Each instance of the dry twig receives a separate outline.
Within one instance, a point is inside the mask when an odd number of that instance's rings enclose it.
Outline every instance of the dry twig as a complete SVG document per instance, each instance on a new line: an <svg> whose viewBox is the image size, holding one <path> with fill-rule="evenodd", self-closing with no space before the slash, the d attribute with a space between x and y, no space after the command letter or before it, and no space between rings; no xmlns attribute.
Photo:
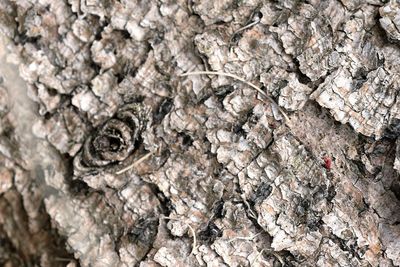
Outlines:
<svg viewBox="0 0 400 267"><path fill-rule="evenodd" d="M119 175L126 172L127 171L133 168L142 162L147 159L154 154L154 152L150 152L148 153L134 162L130 165L116 172L117 175Z"/></svg>
<svg viewBox="0 0 400 267"><path fill-rule="evenodd" d="M275 105L275 106L283 116L285 119L287 125L291 124L290 123L290 119L289 118L283 109L276 103L274 99L273 99L263 91L257 86L250 82L249 82L242 78L236 75L228 73L221 72L207 71L195 71L191 72L187 72L180 75L181 77L193 75L214 75L230 77L234 79L238 80L248 85L257 91L266 98L270 101L271 104Z"/></svg>
<svg viewBox="0 0 400 267"><path fill-rule="evenodd" d="M188 227L192 233L193 237L192 250L190 254L191 255L192 255L197 247L197 241L196 234L194 230L191 226L191 225L182 220L176 218L168 217L164 217L161 219L172 220L173 220L181 222L188 226Z"/></svg>

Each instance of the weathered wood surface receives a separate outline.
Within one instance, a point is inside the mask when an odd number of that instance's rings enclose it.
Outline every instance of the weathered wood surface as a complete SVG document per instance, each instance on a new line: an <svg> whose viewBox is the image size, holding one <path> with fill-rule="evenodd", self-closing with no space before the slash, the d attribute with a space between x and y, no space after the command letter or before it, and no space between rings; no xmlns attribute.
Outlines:
<svg viewBox="0 0 400 267"><path fill-rule="evenodd" d="M0 30L9 43L9 52L2 48L0 104L0 263L6 266L237 266L400 266L400 99L399 95L400 55L400 5L396 1L360 0L201 1L31 0L2 0L0 4ZM183 73L201 70L217 71L236 75L257 85L283 109L289 120L264 96L246 84L231 78L214 75L192 75L181 77ZM18 73L25 80L26 86L5 62L18 63Z"/></svg>

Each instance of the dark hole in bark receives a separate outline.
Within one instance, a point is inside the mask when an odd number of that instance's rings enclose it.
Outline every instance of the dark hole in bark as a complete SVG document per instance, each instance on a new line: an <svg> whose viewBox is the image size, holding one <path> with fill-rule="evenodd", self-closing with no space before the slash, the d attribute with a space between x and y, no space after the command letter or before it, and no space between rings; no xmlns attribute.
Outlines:
<svg viewBox="0 0 400 267"><path fill-rule="evenodd" d="M121 137L122 136L108 135L100 135L102 136L98 136L94 139L93 144L96 150L101 151L111 151L116 152L120 150L123 146L123 141Z"/></svg>
<svg viewBox="0 0 400 267"><path fill-rule="evenodd" d="M48 112L47 111L44 115L45 120L48 120L52 118L52 114Z"/></svg>
<svg viewBox="0 0 400 267"><path fill-rule="evenodd" d="M296 65L297 69L295 70L298 77L299 82L303 84L307 84L311 82L311 79L300 70L300 63L298 59L297 58L293 58L295 59L293 60Z"/></svg>
<svg viewBox="0 0 400 267"><path fill-rule="evenodd" d="M70 181L69 185L69 189L70 193L75 195L76 194L80 194L87 195L88 192L89 194L90 188L87 184L87 183L81 180L75 179L77 180L74 180Z"/></svg>
<svg viewBox="0 0 400 267"><path fill-rule="evenodd" d="M157 185L152 183L148 183L147 185L148 185L153 193L157 198L160 203L160 207L161 211L162 214L168 217L170 214L175 208L173 204L169 198L159 189Z"/></svg>
<svg viewBox="0 0 400 267"><path fill-rule="evenodd" d="M56 90L52 88L47 88L49 95L54 97L55 96L58 94L57 90Z"/></svg>
<svg viewBox="0 0 400 267"><path fill-rule="evenodd" d="M303 216L308 212L310 205L310 204L309 200L305 199L304 199L302 200L301 200L299 204L297 206L295 211L297 215L302 216Z"/></svg>
<svg viewBox="0 0 400 267"><path fill-rule="evenodd" d="M200 240L208 244L212 244L217 238L222 236L222 230L219 229L213 222L209 222L206 227L202 230L200 231L198 235Z"/></svg>
<svg viewBox="0 0 400 267"><path fill-rule="evenodd" d="M20 33L15 37L15 42L18 44L24 45L24 44L28 43L35 44L33 45L37 46L39 39L40 41L41 36L39 36L31 37L27 36L27 32L25 31L24 31Z"/></svg>
<svg viewBox="0 0 400 267"><path fill-rule="evenodd" d="M102 39L102 34L104 30L108 25L109 23L106 21L100 22L99 17L96 15L92 16L95 17L97 21L99 21L101 25L100 26L98 30L95 35L95 40L99 41L100 40Z"/></svg>
<svg viewBox="0 0 400 267"><path fill-rule="evenodd" d="M243 128L243 125L239 124L235 125L234 124L232 131L236 134L242 136L244 136L245 138L246 134L246 133Z"/></svg>
<svg viewBox="0 0 400 267"><path fill-rule="evenodd" d="M215 89L215 94L218 98L219 101L221 101L230 93L234 91L234 87L231 85L222 85L224 86L219 86L219 87Z"/></svg>
<svg viewBox="0 0 400 267"><path fill-rule="evenodd" d="M226 22L221 20L217 21L213 24L218 25L222 25L226 24Z"/></svg>
<svg viewBox="0 0 400 267"><path fill-rule="evenodd" d="M313 217L313 219L309 220L307 224L308 228L312 231L316 231L323 225L323 221L318 217Z"/></svg>
<svg viewBox="0 0 400 267"><path fill-rule="evenodd" d="M394 194L399 201L400 201L400 182L398 181L394 182L391 186L390 189Z"/></svg>
<svg viewBox="0 0 400 267"><path fill-rule="evenodd" d="M256 18L262 19L263 17L263 13L260 11L256 11L258 12L255 12L253 17Z"/></svg>
<svg viewBox="0 0 400 267"><path fill-rule="evenodd" d="M255 202L261 202L267 198L271 193L272 191L272 187L269 183L263 182L258 186L258 187L255 193L254 203Z"/></svg>
<svg viewBox="0 0 400 267"><path fill-rule="evenodd" d="M224 217L226 213L224 209L224 200L220 199L222 200L218 200L214 205L213 209L213 213L215 218L222 218Z"/></svg>
<svg viewBox="0 0 400 267"><path fill-rule="evenodd" d="M328 202L331 202L335 196L336 194L335 188L332 184L328 189L327 191L327 195L326 198Z"/></svg>
<svg viewBox="0 0 400 267"><path fill-rule="evenodd" d="M129 39L131 38L130 33L126 30L115 30L119 32L124 39Z"/></svg>
<svg viewBox="0 0 400 267"><path fill-rule="evenodd" d="M400 119L393 119L389 125L385 130L383 136L389 139L395 139L400 136Z"/></svg>
<svg viewBox="0 0 400 267"><path fill-rule="evenodd" d="M125 70L126 65L125 67L124 65L124 72L126 73L118 73L116 74L117 80L117 82L118 84L122 82L125 77L127 72L130 72L130 70Z"/></svg>
<svg viewBox="0 0 400 267"><path fill-rule="evenodd" d="M99 73L101 69L101 68L97 63L92 60L91 61L89 64L89 67L92 68L95 73Z"/></svg>
<svg viewBox="0 0 400 267"><path fill-rule="evenodd" d="M350 246L348 245L347 244L346 240L343 239L339 237L332 233L331 233L329 237L331 240L341 248L341 250L349 252L354 258L355 255L358 259L359 257L359 255L355 252L354 248L356 247L354 245L350 244Z"/></svg>
<svg viewBox="0 0 400 267"><path fill-rule="evenodd" d="M155 123L159 123L171 110L173 106L173 99L171 98L165 98L162 102L153 116Z"/></svg>
<svg viewBox="0 0 400 267"><path fill-rule="evenodd" d="M179 133L178 136L180 137L182 145L185 147L188 147L192 145L193 143L193 139L188 135L184 133Z"/></svg>
<svg viewBox="0 0 400 267"><path fill-rule="evenodd" d="M366 175L366 170L364 164L363 165L362 161L358 160L352 160L352 161L358 169L361 175L364 176Z"/></svg>
<svg viewBox="0 0 400 267"><path fill-rule="evenodd" d="M151 245L153 242L155 238L157 233L158 221L156 218L140 218L128 234L129 241L134 243L138 243L139 242L146 245Z"/></svg>
<svg viewBox="0 0 400 267"><path fill-rule="evenodd" d="M355 80L354 78L353 83L352 91L356 91L360 88L361 88L363 84L367 81L367 76L368 72L365 69L361 68L360 68L354 76L355 76Z"/></svg>

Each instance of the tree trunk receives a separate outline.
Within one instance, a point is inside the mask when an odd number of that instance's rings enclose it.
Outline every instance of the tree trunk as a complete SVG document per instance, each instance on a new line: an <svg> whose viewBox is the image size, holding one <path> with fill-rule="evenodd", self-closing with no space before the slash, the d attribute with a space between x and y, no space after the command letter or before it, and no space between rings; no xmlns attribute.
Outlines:
<svg viewBox="0 0 400 267"><path fill-rule="evenodd" d="M2 59L0 97L0 262L4 266L334 266L400 266L400 46L400 5L397 1L359 0L200 1L34 0L2 0L0 4L0 26L4 45L0 49Z"/></svg>

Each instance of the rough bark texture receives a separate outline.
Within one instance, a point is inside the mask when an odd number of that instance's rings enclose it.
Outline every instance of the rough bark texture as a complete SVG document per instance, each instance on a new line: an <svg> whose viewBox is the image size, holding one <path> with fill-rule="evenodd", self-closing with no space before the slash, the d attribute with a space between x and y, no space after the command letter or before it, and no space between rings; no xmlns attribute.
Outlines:
<svg viewBox="0 0 400 267"><path fill-rule="evenodd" d="M18 64L20 74L26 85L6 65L5 50L1 47L3 80L0 91L0 264L11 266L279 266L400 266L400 46L400 5L397 1L361 0L200 1L72 0L1 0L0 5L0 29L9 42L8 61ZM257 85L283 108L290 121L264 96L244 83L218 75L193 75L182 77L183 72L209 70L234 74Z"/></svg>

